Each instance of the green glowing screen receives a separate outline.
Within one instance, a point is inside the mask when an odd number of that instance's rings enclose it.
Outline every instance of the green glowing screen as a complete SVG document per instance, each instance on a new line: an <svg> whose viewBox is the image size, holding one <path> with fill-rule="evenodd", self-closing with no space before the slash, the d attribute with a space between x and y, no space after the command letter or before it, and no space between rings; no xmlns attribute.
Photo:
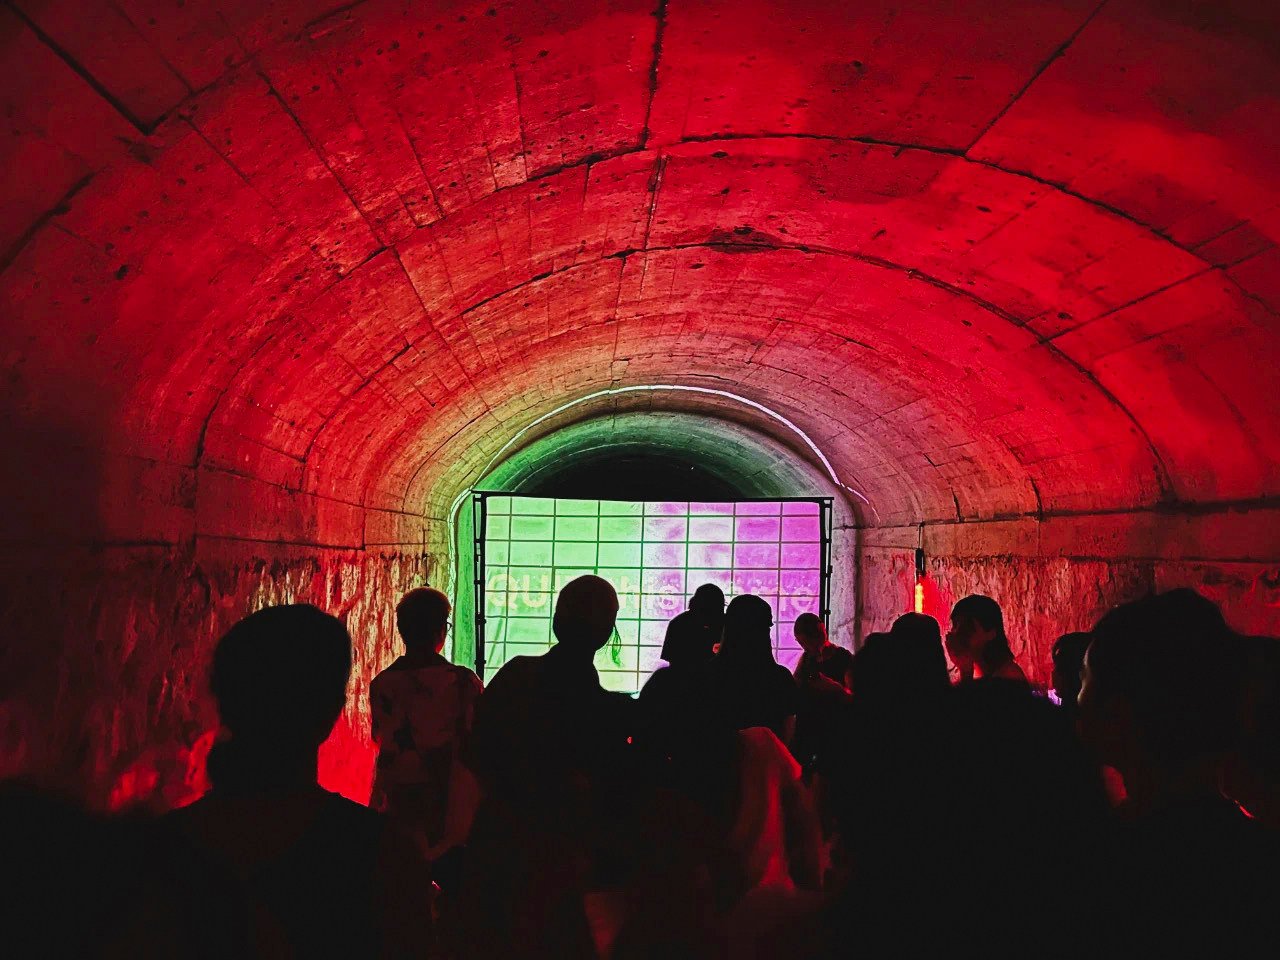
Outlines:
<svg viewBox="0 0 1280 960"><path fill-rule="evenodd" d="M800 612L819 612L823 571L822 516L818 500L746 501L724 503L644 502L536 498L486 495L480 584L483 594L486 675L491 676L512 656L544 653L553 642L551 620L555 596L565 582L592 572L612 582L621 600L617 636L595 658L604 686L615 691L636 692L660 663L659 655L668 620L687 608L688 597L703 583L720 585L728 599L747 592L763 597L774 608L774 655L783 666L793 667L800 652L793 635L793 623Z"/></svg>

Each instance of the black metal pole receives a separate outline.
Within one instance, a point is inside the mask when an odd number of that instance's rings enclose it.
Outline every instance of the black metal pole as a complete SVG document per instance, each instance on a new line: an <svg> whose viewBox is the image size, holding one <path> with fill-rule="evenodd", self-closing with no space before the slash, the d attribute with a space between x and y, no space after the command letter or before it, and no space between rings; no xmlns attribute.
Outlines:
<svg viewBox="0 0 1280 960"><path fill-rule="evenodd" d="M473 589L475 622L475 638L474 649L476 674L483 682L485 667L485 612L486 606L485 587L486 579L484 543L487 526L487 493L475 492L472 499L473 517L473 529L474 565L475 577Z"/></svg>
<svg viewBox="0 0 1280 960"><path fill-rule="evenodd" d="M832 533L833 499L823 497L820 501L820 510L822 537L820 592L820 616L825 626L830 629L830 581L832 573Z"/></svg>

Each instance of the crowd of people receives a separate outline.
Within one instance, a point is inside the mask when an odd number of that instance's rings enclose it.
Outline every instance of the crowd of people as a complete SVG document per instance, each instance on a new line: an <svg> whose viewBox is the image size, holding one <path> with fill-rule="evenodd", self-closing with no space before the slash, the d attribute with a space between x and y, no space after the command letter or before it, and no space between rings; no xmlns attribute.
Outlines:
<svg viewBox="0 0 1280 960"><path fill-rule="evenodd" d="M851 651L831 641L819 616L801 615L793 630L804 652L793 674L772 657L773 612L763 599L703 586L668 627L659 668L635 698L603 690L592 659L613 635L619 600L606 580L585 575L565 585L554 605L554 644L543 656L513 658L488 683L443 656L451 612L448 598L430 587L409 591L396 610L405 653L371 683L370 708L378 757L370 808L322 790L316 782L316 755L344 706L353 643L341 621L307 604L267 608L242 619L218 643L210 678L224 732L208 761L212 789L201 800L152 822L134 824L98 854L101 873L130 874L96 905L93 933L77 947L111 956L313 956L633 958L907 956L942 950L965 954L1253 955L1280 931L1280 643L1233 633L1215 604L1184 588L1117 606L1086 632L1065 633L1053 647L1053 699L1032 688L1013 654L998 602L970 595L953 606L946 635L934 617L907 613Z"/></svg>

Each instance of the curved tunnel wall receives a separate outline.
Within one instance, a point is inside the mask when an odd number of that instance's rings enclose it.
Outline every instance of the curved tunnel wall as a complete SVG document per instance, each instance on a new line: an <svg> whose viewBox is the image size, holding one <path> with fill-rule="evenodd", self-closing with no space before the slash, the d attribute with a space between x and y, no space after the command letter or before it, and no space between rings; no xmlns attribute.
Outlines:
<svg viewBox="0 0 1280 960"><path fill-rule="evenodd" d="M1277 236L1280 232L1280 35L1274 3L1168 4L1153 0L859 4L743 2L487 3L315 2L187 4L18 0L0 10L0 95L6 123L0 213L0 425L5 605L3 767L61 780L98 803L140 797L171 803L195 791L213 717L201 691L211 642L236 616L272 599L312 599L346 616L360 648L350 707L324 757L328 782L361 792L368 678L391 657L390 608L399 590L444 576L449 506L521 430L572 400L624 385L667 383L722 389L755 400L804 429L871 506L858 519L861 632L887 624L909 597L912 549L924 538L936 605L976 588L1001 597L1040 679L1048 638L1141 589L1191 582L1222 600L1241 629L1278 632ZM707 408L784 443L774 421ZM576 420L608 410L604 399L574 410Z"/></svg>

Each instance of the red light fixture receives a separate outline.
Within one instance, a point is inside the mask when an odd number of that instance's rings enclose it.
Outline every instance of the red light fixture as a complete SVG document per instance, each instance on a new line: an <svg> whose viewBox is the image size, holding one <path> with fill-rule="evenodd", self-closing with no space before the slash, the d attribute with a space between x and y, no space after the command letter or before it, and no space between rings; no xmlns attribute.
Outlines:
<svg viewBox="0 0 1280 960"><path fill-rule="evenodd" d="M916 579L914 589L914 600L913 609L915 613L924 613L924 607L925 554L922 546L918 546L915 552L915 559ZM923 530L921 527L921 539Z"/></svg>

